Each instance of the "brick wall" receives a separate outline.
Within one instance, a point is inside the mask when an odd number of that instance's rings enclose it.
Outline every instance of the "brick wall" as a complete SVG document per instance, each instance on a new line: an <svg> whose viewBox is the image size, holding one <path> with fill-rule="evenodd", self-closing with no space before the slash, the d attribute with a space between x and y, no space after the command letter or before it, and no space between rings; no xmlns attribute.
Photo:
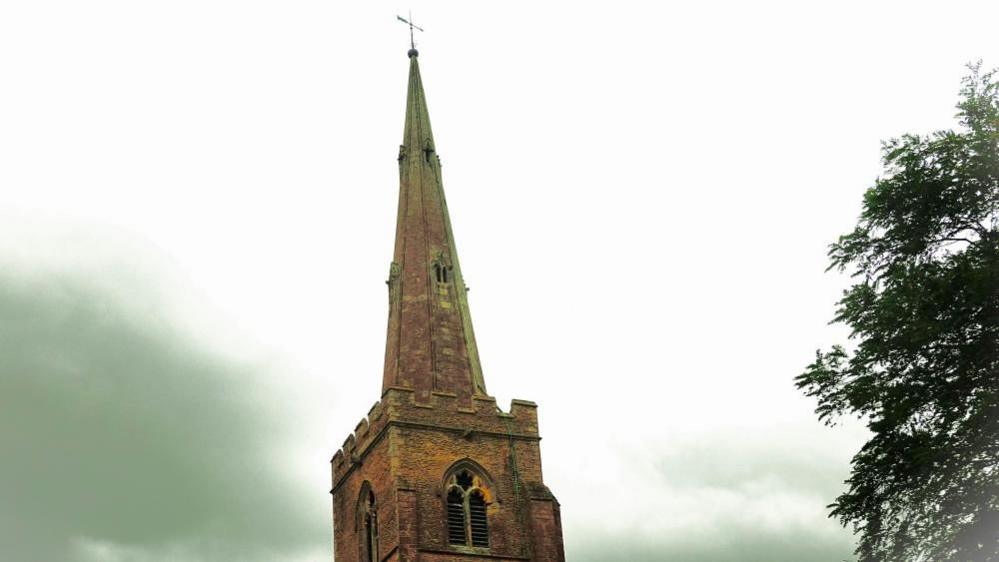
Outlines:
<svg viewBox="0 0 999 562"><path fill-rule="evenodd" d="M334 553L336 562L358 561L362 530L356 523L359 497L365 482L369 482L377 501L380 560L408 561L509 560L564 561L558 504L542 480L536 407L532 402L514 400L508 414L500 411L491 397L460 398L446 393L433 393L425 404L417 401L412 390L395 388L388 390L333 458ZM444 479L450 468L464 461L482 476L486 487L490 548L448 545Z"/></svg>

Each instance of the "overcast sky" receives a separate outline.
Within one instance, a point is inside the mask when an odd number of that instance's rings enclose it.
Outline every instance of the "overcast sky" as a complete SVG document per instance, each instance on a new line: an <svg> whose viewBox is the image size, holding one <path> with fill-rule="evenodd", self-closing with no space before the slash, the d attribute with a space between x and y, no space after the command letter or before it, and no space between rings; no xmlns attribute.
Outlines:
<svg viewBox="0 0 999 562"><path fill-rule="evenodd" d="M394 16L410 11L427 32L418 36L420 60L487 385L504 408L514 396L539 402L545 479L561 502L569 561L816 562L852 559L853 537L825 516L865 435L859 423L825 429L792 384L819 347L846 340L843 328L826 325L847 279L825 271L827 246L856 220L863 192L878 175L881 139L951 127L965 63L999 64L999 3L975 2L446 3L178 0L169 2L13 0L0 4L0 505L0 549L10 562L320 561L331 558L329 458L379 395L398 181L395 160L403 128L408 33Z"/></svg>

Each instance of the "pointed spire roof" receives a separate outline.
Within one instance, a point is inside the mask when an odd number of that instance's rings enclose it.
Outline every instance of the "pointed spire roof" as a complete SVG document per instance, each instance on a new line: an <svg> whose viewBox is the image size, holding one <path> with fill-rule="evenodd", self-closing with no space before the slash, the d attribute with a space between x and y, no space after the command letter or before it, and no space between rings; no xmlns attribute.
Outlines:
<svg viewBox="0 0 999 562"><path fill-rule="evenodd" d="M428 109L418 62L418 51L414 48L409 50L409 58L410 62L405 123L404 128L403 146L407 148L415 148L419 150L424 148L424 143L428 142L433 143L433 138Z"/></svg>
<svg viewBox="0 0 999 562"><path fill-rule="evenodd" d="M383 392L395 386L415 390L418 400L428 401L432 392L452 393L461 398L486 394L467 302L467 292L461 271L443 190L440 161L436 151L416 50L409 50L410 67L404 133L399 155L400 191L394 256L388 281L390 300Z"/></svg>

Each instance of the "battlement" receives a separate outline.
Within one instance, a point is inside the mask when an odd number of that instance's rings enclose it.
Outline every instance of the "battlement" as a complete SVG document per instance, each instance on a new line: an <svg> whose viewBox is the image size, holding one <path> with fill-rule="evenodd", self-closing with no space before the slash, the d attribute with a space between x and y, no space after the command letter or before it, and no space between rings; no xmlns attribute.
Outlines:
<svg viewBox="0 0 999 562"><path fill-rule="evenodd" d="M431 392L429 402L420 402L412 388L391 387L384 392L381 400L373 405L366 416L359 421L355 428L332 458L334 486L356 464L361 464L368 448L381 438L388 426L395 424L400 426L458 433L468 436L478 433L508 436L514 438L539 439L537 416L537 404L528 400L513 399L508 412L502 411L497 405L494 396L474 396L469 400L460 400L455 394L446 392Z"/></svg>

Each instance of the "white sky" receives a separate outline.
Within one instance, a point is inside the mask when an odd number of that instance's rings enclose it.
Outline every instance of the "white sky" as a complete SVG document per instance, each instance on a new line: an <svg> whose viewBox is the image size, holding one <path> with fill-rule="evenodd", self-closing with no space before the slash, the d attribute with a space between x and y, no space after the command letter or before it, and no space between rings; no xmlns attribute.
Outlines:
<svg viewBox="0 0 999 562"><path fill-rule="evenodd" d="M418 36L421 65L487 384L503 406L515 397L539 401L546 480L562 502L569 558L582 559L590 537L637 527L648 537L723 537L728 526L753 525L841 536L824 511L838 487L836 479L815 489L787 483L799 463L833 466L841 478L862 434L857 428L823 429L791 383L820 347L842 340L844 330L826 325L845 279L825 272L827 245L854 225L863 191L879 173L879 142L894 135L951 127L964 63L983 58L987 67L999 64L997 2L657 3L283 2L206 0L61 2L7 1L0 6L0 209L5 252L41 262L98 263L107 238L165 258L163 285L184 323L214 345L247 345L290 366L277 386L293 387L300 401L288 412L302 430L281 461L316 489L316 510L328 510L328 458L379 395L387 304L384 282L391 257L398 181L395 159L403 125L408 35L395 16L410 11L427 32ZM686 458L692 466L727 463L719 484L683 472ZM619 486L650 486L626 506Z"/></svg>

